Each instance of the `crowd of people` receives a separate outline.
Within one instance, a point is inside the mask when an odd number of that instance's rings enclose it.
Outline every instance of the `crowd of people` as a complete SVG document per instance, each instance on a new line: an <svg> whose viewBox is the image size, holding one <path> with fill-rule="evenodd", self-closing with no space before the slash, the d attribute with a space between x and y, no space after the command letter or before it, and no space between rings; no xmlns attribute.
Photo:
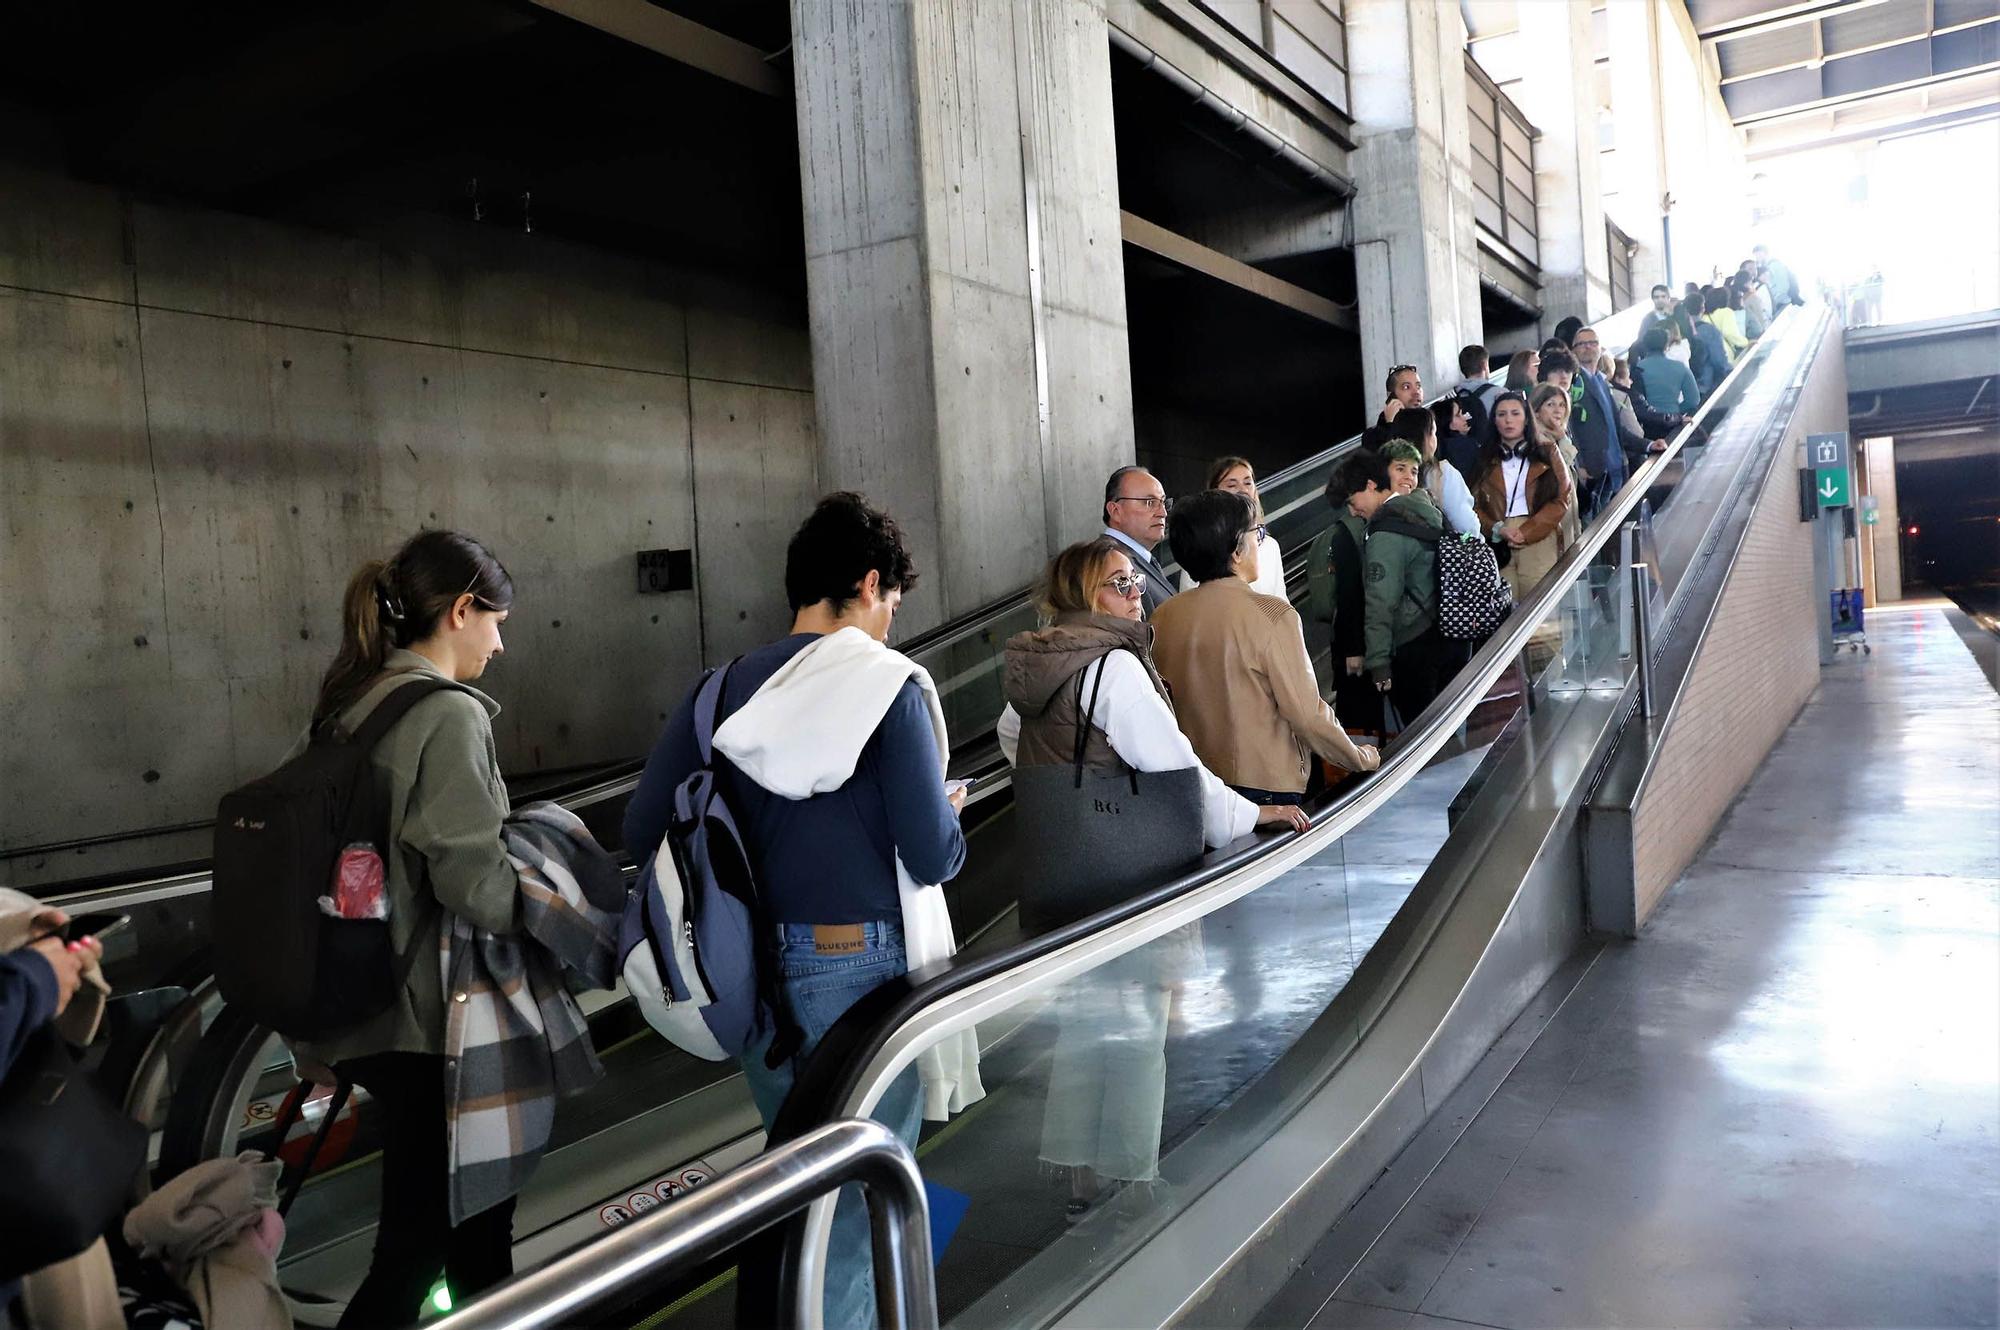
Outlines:
<svg viewBox="0 0 2000 1330"><path fill-rule="evenodd" d="M1725 282L1675 299L1657 286L1636 363L1607 354L1597 331L1572 318L1493 383L1486 348L1464 347L1452 391L1429 404L1416 366L1396 365L1363 447L1340 462L1324 491L1335 515L1308 553L1306 615L1293 608L1248 459L1219 458L1200 491L1172 500L1147 468L1119 467L1104 485L1102 532L1057 553L1040 580L1041 626L1006 643L999 744L1016 771L1016 816L1038 830L1038 868L1021 886L1024 925L1054 927L1242 835L1306 829L1308 791L1381 762L1376 743L1425 710L1478 643L1441 625L1440 569L1458 546L1485 550L1517 597L1533 589L1637 466L1679 427L1797 290L1789 272L1760 253ZM785 573L790 631L724 666L712 717L698 719L699 684L665 723L624 817L624 848L640 863L671 851L678 791L706 770L748 853L770 1024L739 1060L767 1129L820 1041L855 1003L920 963L909 912L924 886L952 880L966 863L962 786L940 778L949 750L934 686L922 667L886 646L901 601L920 575L896 521L857 494L823 498L789 541ZM495 755L492 700L473 687L501 646L515 586L495 555L467 535L429 530L353 575L342 601L343 639L312 710L309 733L357 734L399 686L422 683L369 753L394 844L376 883L397 963L390 998L348 1025L296 1044L301 1062L363 1086L385 1111L382 1211L371 1269L341 1325L410 1325L441 1273L463 1300L510 1273L514 1195L540 1145L519 1146L499 1192L466 1189L465 1127L473 1120L460 1085L465 993L453 940L491 961L498 938L535 948L552 889L523 852ZM1093 978L1088 1000L1065 1005L1043 1128L1042 1158L1069 1175L1073 1218L1111 1191L1158 1177L1167 1010L1201 943L1192 926ZM28 903L22 935L0 953L0 1076L96 971L97 945ZM851 1195L837 1208L824 1286L828 1326L873 1323L868 1225ZM976 1072L960 1066L954 1096L936 1096L921 1062L885 1092L873 1113L913 1145L921 1121L978 1094ZM865 690L876 701L837 718L844 740L774 722L774 697L821 714ZM257 1288L273 1288L268 1204L246 1202L226 1238L257 1245ZM1329 704L1307 650L1307 619L1325 626L1333 646ZM525 1045L558 1061L554 1021L531 1029Z"/></svg>

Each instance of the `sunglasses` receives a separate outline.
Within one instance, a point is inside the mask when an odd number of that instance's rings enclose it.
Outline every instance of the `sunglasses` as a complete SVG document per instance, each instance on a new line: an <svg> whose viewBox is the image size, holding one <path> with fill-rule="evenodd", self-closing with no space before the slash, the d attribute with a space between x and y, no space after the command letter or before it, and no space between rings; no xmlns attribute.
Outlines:
<svg viewBox="0 0 2000 1330"><path fill-rule="evenodd" d="M1111 588L1119 596L1129 598L1141 594L1144 586L1143 577L1126 574L1120 574L1105 580L1102 585Z"/></svg>

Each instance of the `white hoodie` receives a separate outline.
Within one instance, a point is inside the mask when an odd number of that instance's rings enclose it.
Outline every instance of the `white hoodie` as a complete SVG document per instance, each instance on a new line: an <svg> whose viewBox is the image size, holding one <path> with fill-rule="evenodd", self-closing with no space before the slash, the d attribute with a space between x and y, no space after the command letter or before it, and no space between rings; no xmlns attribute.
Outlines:
<svg viewBox="0 0 2000 1330"><path fill-rule="evenodd" d="M852 777L861 753L907 681L914 679L922 692L937 740L941 783L950 747L935 684L924 668L851 625L821 637L795 654L716 730L713 745L759 786L784 798L801 799L840 788ZM949 1037L918 1055L925 1118L940 1121L985 1097L979 1076L976 1031L967 1030ZM897 868L908 969L914 971L950 958L957 948L942 886L915 883L898 857Z"/></svg>

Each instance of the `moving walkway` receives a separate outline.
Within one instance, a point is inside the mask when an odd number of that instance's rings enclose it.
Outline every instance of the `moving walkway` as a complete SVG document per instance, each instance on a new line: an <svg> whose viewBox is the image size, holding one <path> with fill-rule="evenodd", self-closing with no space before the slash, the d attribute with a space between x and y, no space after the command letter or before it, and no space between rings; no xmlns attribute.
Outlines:
<svg viewBox="0 0 2000 1330"><path fill-rule="evenodd" d="M976 736L954 753L953 774L976 778L968 873L949 890L965 954L942 973L886 987L831 1035L777 1130L782 1138L866 1109L929 1040L976 1025L986 1052L987 1100L929 1135L920 1148L927 1177L973 1198L964 1229L945 1252L939 1278L946 1318L1008 1324L1085 1316L1094 1299L1145 1294L1162 1307L1218 1296L1216 1284L1175 1292L1215 1251L1189 1262L1189 1234L1239 1232L1245 1195L1297 1199L1306 1189L1273 1160L1336 1083L1347 1096L1353 1146L1365 1145L1427 1057L1436 1081L1486 1046L1459 1008L1480 982L1511 991L1549 971L1582 929L1580 893L1522 892L1520 877L1486 892L1470 870L1514 858L1531 871L1633 685L1631 568L1660 566L1659 549L1699 551L1682 510L1711 521L1721 502L1710 463L1725 425L1768 409L1752 387L1770 388L1814 331L1796 318L1761 344L1668 453L1646 465L1502 631L1392 749L1381 773L1331 791L1303 836L1244 840L1120 908L1039 937L1020 938L1010 915L1012 821L990 724L999 711L999 651L1033 616L1021 600L952 623L906 647L938 678L954 733ZM302 1088L281 1045L195 988L139 1057L132 1103L159 1127L163 1170L228 1150L272 1146L290 1096L305 1101L282 1148L309 1171L291 1213L284 1278L303 1297L339 1298L364 1266L376 1201L366 1100L332 1109L326 1090ZM763 1146L759 1123L732 1069L688 1060L642 1027L626 1002L608 1000L591 1017L608 1076L596 1090L564 1105L556 1140L519 1208L517 1266L525 1269L731 1167ZM1105 1181L1080 1214L1045 1172L1074 1165L1051 1144L1047 1089L1068 1040L1132 1052L1159 1100L1158 1176ZM1326 512L1318 491L1353 439L1267 481L1264 499L1296 590L1303 552ZM795 1227L752 1287L809 1306L826 1214ZM629 773L564 798L613 843ZM1511 715L1495 737L1465 724L1494 697ZM157 902L199 899L191 874ZM107 908L112 888L68 906ZM1651 507L1669 511L1655 549Z"/></svg>

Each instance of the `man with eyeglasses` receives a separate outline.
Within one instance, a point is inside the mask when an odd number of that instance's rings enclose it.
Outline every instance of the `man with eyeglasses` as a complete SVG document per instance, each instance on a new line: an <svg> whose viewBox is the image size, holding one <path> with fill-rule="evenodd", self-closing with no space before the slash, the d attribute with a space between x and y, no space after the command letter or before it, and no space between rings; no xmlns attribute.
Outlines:
<svg viewBox="0 0 2000 1330"><path fill-rule="evenodd" d="M1160 605L1175 594L1175 588L1154 553L1165 537L1170 504L1159 481L1145 467L1127 466L1116 469L1107 480L1104 499L1105 534L1127 548L1135 571L1143 575L1142 605L1146 619L1151 620Z"/></svg>
<svg viewBox="0 0 2000 1330"><path fill-rule="evenodd" d="M1577 365L1569 427L1570 439L1576 445L1578 469L1584 474L1582 518L1587 522L1624 483L1634 456L1643 461L1647 444L1643 436L1627 437L1607 382L1598 369L1602 343L1594 328L1582 327L1574 335L1573 350Z"/></svg>

